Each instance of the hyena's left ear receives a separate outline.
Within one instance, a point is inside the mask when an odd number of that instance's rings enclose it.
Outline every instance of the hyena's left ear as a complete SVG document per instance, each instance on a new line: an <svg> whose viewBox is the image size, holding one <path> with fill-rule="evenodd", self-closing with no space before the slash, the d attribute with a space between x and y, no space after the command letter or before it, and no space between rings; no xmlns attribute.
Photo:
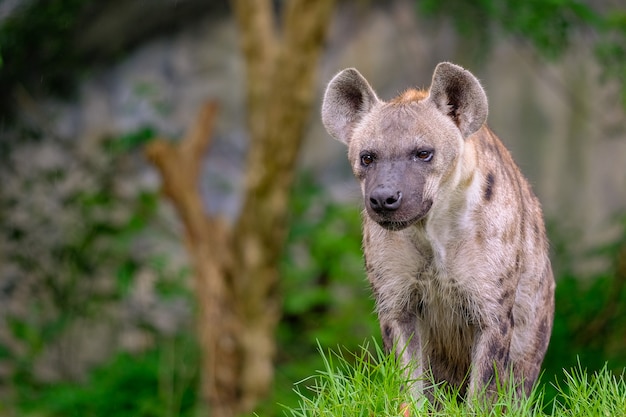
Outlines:
<svg viewBox="0 0 626 417"><path fill-rule="evenodd" d="M478 80L468 71L459 66L444 61L436 67L433 77L428 99L445 115L451 118L458 127L465 138L476 132L486 122L488 111L488 104L486 95Z"/></svg>
<svg viewBox="0 0 626 417"><path fill-rule="evenodd" d="M367 81L355 68L349 68L338 73L330 82L324 95L322 107L322 122L331 136L347 145L350 141L355 127L372 108L376 104L380 102L376 94Z"/></svg>

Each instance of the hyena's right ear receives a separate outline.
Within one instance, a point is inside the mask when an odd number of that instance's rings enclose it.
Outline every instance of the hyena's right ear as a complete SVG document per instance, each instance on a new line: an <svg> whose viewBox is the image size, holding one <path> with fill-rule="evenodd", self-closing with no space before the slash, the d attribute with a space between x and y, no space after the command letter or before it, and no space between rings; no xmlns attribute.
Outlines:
<svg viewBox="0 0 626 417"><path fill-rule="evenodd" d="M464 138L468 137L479 129L485 123L488 113L488 104L486 94L476 77L468 71L459 66L444 61L436 67L433 77L428 99L445 115L451 118L460 130Z"/></svg>
<svg viewBox="0 0 626 417"><path fill-rule="evenodd" d="M366 79L355 68L350 68L342 71L331 80L326 90L323 101L322 108L322 121L325 127L331 136L347 145L351 139L353 131L356 125L371 109L374 105L380 101Z"/></svg>

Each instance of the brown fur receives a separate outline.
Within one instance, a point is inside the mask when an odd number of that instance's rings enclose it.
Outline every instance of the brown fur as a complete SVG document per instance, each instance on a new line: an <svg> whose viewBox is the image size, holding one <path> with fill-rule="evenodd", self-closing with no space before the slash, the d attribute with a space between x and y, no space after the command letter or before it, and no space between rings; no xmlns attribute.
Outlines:
<svg viewBox="0 0 626 417"><path fill-rule="evenodd" d="M459 388L462 395L495 390L495 372L503 380L512 374L519 391L528 393L538 376L552 327L554 303L554 283L540 204L506 148L485 123L487 116L487 99L481 86L471 73L453 64L443 63L436 68L429 91L408 90L389 102L381 101L363 77L354 69L343 70L329 83L324 99L321 118L330 134L348 145L348 156L363 193L365 206L363 237L367 273L374 293L385 347L390 351L396 344L404 363L414 363L416 378L429 373L435 382L446 381ZM413 388L416 393L423 391L423 382L417 381Z"/></svg>
<svg viewBox="0 0 626 417"><path fill-rule="evenodd" d="M392 99L390 103L397 104L405 104L420 101L428 97L428 92L423 90L408 89L400 95L393 99Z"/></svg>

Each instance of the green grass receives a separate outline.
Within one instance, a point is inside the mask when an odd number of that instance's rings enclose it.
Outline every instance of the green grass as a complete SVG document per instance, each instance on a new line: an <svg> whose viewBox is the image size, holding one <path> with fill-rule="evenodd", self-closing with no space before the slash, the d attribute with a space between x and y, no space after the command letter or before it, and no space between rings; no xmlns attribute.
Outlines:
<svg viewBox="0 0 626 417"><path fill-rule="evenodd" d="M373 347L366 343L358 354L347 354L341 350L322 352L324 368L315 375L297 383L295 390L299 398L299 405L295 407L285 407L285 415L293 417L323 416L336 417L344 416L357 417L399 416L404 404L408 404L411 416L548 416L561 417L626 416L626 385L623 374L618 377L606 367L596 373L589 373L578 364L569 371L564 370L562 380L549 383L557 389L557 396L550 403L544 400L544 384L539 383L529 398L519 398L508 387L498 387L498 397L487 406L483 400L457 401L457 394L448 385L433 386L434 401L413 399L408 392L400 389L407 384L404 371L392 355L385 355L378 343L374 342Z"/></svg>

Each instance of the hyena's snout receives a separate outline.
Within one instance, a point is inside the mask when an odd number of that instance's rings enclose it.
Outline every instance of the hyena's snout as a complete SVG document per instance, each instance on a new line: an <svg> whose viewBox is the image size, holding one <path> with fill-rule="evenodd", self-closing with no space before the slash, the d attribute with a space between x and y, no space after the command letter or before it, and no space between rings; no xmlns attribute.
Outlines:
<svg viewBox="0 0 626 417"><path fill-rule="evenodd" d="M363 185L364 204L369 217L383 227L390 230L401 230L417 222L427 214L432 204L432 200L425 200L423 195L424 176L413 161L394 161L389 163L381 162L369 170Z"/></svg>
<svg viewBox="0 0 626 417"><path fill-rule="evenodd" d="M401 230L413 224L418 221L426 215L432 205L432 200L423 201L410 193L391 187L380 186L375 188L365 196L365 200L366 210L370 218L385 228L391 230Z"/></svg>
<svg viewBox="0 0 626 417"><path fill-rule="evenodd" d="M375 212L381 214L398 210L402 203L402 192L386 186L379 186L370 193L368 203L370 208Z"/></svg>

